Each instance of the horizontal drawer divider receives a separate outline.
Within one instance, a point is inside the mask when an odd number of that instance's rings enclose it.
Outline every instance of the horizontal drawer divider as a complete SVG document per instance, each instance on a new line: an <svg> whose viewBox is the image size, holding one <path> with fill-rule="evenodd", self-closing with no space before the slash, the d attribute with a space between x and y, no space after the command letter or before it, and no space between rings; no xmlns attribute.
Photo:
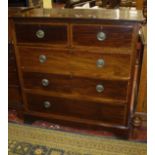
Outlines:
<svg viewBox="0 0 155 155"><path fill-rule="evenodd" d="M81 97L83 102L84 101L97 102L100 104L105 103L106 103L110 105L118 105L118 106L127 104L127 101L123 100L111 99L105 99L107 98L102 99L97 97L93 97L84 95L73 95L62 93L55 93L53 92L34 89L24 89L22 90L26 93L35 94L48 96L53 97L60 97L69 99L73 99L81 101Z"/></svg>
<svg viewBox="0 0 155 155"><path fill-rule="evenodd" d="M89 53L94 53L109 54L116 54L127 55L131 55L131 54L133 51L132 46L131 48L127 48L121 47L123 48L118 48L102 47L103 48L99 47L85 47L81 46L75 47L71 45L72 46L66 45L64 47L64 45L60 45L58 47L58 44L47 44L39 43L38 47L37 45L36 47L37 42L36 44L32 43L17 43L17 46L20 47L27 47L25 48L29 47L38 48L40 47L41 48L45 47L44 48L52 50L60 50L58 49L62 50L62 47L60 46L63 46L63 48L63 49L68 50L75 50L76 53L78 49L81 52L85 52L87 51Z"/></svg>
<svg viewBox="0 0 155 155"><path fill-rule="evenodd" d="M30 46L34 47L36 46L33 45L39 45L37 46L36 47L54 47L55 49L58 45L60 49L61 46L62 47L65 48L63 47L68 47L68 44L63 45L65 44L52 44L51 46L51 44L37 43L16 43L17 46L21 46L21 47L23 46L32 47Z"/></svg>
<svg viewBox="0 0 155 155"><path fill-rule="evenodd" d="M102 47L103 48L99 47L91 47L87 46L89 47L80 46L76 47L72 46L72 47L67 49L71 50L75 50L77 53L78 49L80 52L85 52L87 51L89 53L93 53L108 54L116 54L127 55L131 55L133 51L132 47L130 48L116 48Z"/></svg>
<svg viewBox="0 0 155 155"><path fill-rule="evenodd" d="M41 116L43 118L47 118L52 117L50 118L61 120L73 122L79 123L83 123L89 125L97 125L105 127L110 127L122 129L126 129L128 128L122 125L120 125L104 123L101 121L91 120L75 117L61 115L51 114L42 113L33 111L34 112L30 111L25 111L27 112L23 112L26 114L36 116Z"/></svg>
<svg viewBox="0 0 155 155"><path fill-rule="evenodd" d="M42 73L42 74L46 73L50 74L59 75L61 76L62 75L70 76L70 74L72 71L63 72L63 70L60 74L60 72L53 72L53 71L48 69L46 70L47 69L41 70L39 70L26 67L21 67L21 70L24 72L28 72L33 73L31 72L36 73ZM110 80L115 81L128 81L132 78L128 77L123 77L119 78L113 77L103 77L105 78L101 77L103 78L98 77L96 78L92 76L91 78L91 76L87 76L79 75L75 74L74 77L85 78L93 79L100 80L98 79L103 80L107 80L112 81Z"/></svg>

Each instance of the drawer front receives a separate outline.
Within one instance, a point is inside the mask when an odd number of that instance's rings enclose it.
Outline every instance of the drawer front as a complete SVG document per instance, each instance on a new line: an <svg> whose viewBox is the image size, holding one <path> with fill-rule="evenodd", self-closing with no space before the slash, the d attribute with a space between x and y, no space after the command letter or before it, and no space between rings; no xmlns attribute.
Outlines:
<svg viewBox="0 0 155 155"><path fill-rule="evenodd" d="M67 43L67 25L53 25L35 24L15 24L16 34L17 42L20 43L32 43L55 44L62 44L66 45Z"/></svg>
<svg viewBox="0 0 155 155"><path fill-rule="evenodd" d="M24 69L28 69L41 72L59 73L63 73L63 74L67 73L68 75L70 68L69 63L69 59L70 55L66 53L69 51L65 50L54 50L42 48L27 48L19 47L19 51L21 66Z"/></svg>
<svg viewBox="0 0 155 155"><path fill-rule="evenodd" d="M109 105L103 104L98 104L94 102L86 102L74 100L69 99L52 97L36 95L28 94L27 93L28 109L31 111L60 115L69 116L80 118L82 118L92 120L102 121L108 123L123 125L124 124L125 114L125 107L124 105L120 106Z"/></svg>
<svg viewBox="0 0 155 155"><path fill-rule="evenodd" d="M105 54L96 53L88 52L82 51L84 52L76 51L74 52L72 52L71 57L70 64L73 74L88 77L101 78L112 79L129 78L130 74L130 57L129 55Z"/></svg>
<svg viewBox="0 0 155 155"><path fill-rule="evenodd" d="M103 25L98 26L82 25L73 25L72 29L73 33L73 45L76 46L85 46L104 47L131 47L132 39L132 35L133 29L132 27L122 26L118 27L120 26L101 26Z"/></svg>
<svg viewBox="0 0 155 155"><path fill-rule="evenodd" d="M77 76L91 77L94 78L106 78L110 79L115 78L129 78L130 74L130 56L126 55L118 55L114 54L112 55L87 52L83 51L84 52L77 51L69 53L71 51L65 50L55 50L36 48L19 48L20 58L22 67L31 69L31 70L43 72L70 74L70 72ZM44 63L40 62L40 56L44 56L45 60Z"/></svg>
<svg viewBox="0 0 155 155"><path fill-rule="evenodd" d="M23 72L24 82L24 87L30 89L39 89L48 91L52 92L60 92L66 94L74 95L78 95L82 100L83 96L88 96L100 98L101 100L105 98L111 99L126 100L127 94L128 82L124 81L113 81L99 80L86 78L82 78L74 77L74 75L67 76L63 75L46 74L38 73L31 73L25 72L24 74Z"/></svg>

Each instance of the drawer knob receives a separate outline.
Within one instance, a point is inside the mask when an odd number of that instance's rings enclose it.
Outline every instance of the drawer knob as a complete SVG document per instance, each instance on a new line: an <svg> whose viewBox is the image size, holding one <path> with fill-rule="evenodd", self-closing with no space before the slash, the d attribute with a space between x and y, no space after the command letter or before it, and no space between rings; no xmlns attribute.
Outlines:
<svg viewBox="0 0 155 155"><path fill-rule="evenodd" d="M99 83L96 87L96 91L100 93L103 92L104 88L104 86L100 84Z"/></svg>
<svg viewBox="0 0 155 155"><path fill-rule="evenodd" d="M42 84L45 88L46 87L49 85L49 80L47 79L42 79Z"/></svg>
<svg viewBox="0 0 155 155"><path fill-rule="evenodd" d="M44 63L47 59L48 58L44 55L40 55L39 58L40 63Z"/></svg>
<svg viewBox="0 0 155 155"><path fill-rule="evenodd" d="M51 103L48 101L44 101L44 107L46 108L50 108L51 107Z"/></svg>
<svg viewBox="0 0 155 155"><path fill-rule="evenodd" d="M98 59L96 63L96 65L98 68L102 68L105 64L105 61L102 59Z"/></svg>
<svg viewBox="0 0 155 155"><path fill-rule="evenodd" d="M36 33L37 38L41 38L39 39L44 38L45 34L46 33L42 30L38 30Z"/></svg>
<svg viewBox="0 0 155 155"><path fill-rule="evenodd" d="M97 40L100 41L104 41L106 38L106 34L103 32L98 32L97 35Z"/></svg>

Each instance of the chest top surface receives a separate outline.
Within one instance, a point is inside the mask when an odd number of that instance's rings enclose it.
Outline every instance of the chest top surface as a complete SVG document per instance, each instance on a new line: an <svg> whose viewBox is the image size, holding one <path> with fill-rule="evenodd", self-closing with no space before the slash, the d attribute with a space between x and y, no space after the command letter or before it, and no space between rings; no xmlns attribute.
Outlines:
<svg viewBox="0 0 155 155"><path fill-rule="evenodd" d="M141 11L132 9L42 9L38 8L40 9L34 9L26 10L19 12L15 15L12 17L17 18L40 18L59 19L68 19L83 20L81 19L88 20L107 20L111 21L115 20L118 21L118 20L122 21L141 22L144 20L143 16Z"/></svg>

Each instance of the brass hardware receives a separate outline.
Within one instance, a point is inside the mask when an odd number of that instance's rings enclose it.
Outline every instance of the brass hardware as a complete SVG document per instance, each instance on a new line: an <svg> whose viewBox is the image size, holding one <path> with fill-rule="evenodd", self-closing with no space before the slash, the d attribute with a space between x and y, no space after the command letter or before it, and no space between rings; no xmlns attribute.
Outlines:
<svg viewBox="0 0 155 155"><path fill-rule="evenodd" d="M44 101L44 107L46 108L50 108L51 107L51 103L48 101Z"/></svg>
<svg viewBox="0 0 155 155"><path fill-rule="evenodd" d="M44 55L40 55L39 58L40 63L44 63L47 59L48 58Z"/></svg>
<svg viewBox="0 0 155 155"><path fill-rule="evenodd" d="M105 61L102 59L98 59L96 63L96 65L98 68L102 68L105 64Z"/></svg>
<svg viewBox="0 0 155 155"><path fill-rule="evenodd" d="M100 84L99 83L96 87L96 91L100 93L104 91L104 86Z"/></svg>
<svg viewBox="0 0 155 155"><path fill-rule="evenodd" d="M99 32L98 31L97 36L98 41L104 41L106 38L106 34L103 32Z"/></svg>
<svg viewBox="0 0 155 155"><path fill-rule="evenodd" d="M40 31L39 29L36 33L37 38L41 38L39 39L44 38L45 34L45 32L44 31L40 29Z"/></svg>
<svg viewBox="0 0 155 155"><path fill-rule="evenodd" d="M45 88L46 87L49 85L49 80L47 79L42 79L42 84Z"/></svg>

